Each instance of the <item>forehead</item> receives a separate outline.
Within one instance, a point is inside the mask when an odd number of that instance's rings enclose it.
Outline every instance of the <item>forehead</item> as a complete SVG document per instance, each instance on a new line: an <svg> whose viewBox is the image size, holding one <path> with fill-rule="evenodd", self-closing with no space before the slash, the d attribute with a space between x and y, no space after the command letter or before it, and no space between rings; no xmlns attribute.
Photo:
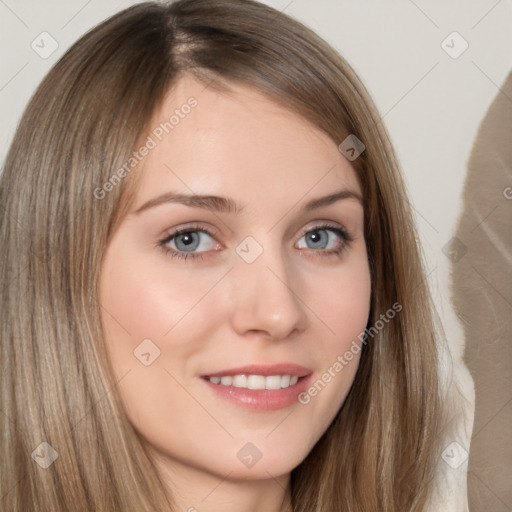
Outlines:
<svg viewBox="0 0 512 512"><path fill-rule="evenodd" d="M339 151L335 142L326 134L298 114L271 100L249 86L230 83L230 89L222 92L206 85L186 74L168 92L143 135L141 144L150 148L141 162L142 166L135 208L151 196L169 190L190 193L208 193L238 197L241 203L279 199L293 201L310 194L314 196L344 187L361 193L354 169Z"/></svg>

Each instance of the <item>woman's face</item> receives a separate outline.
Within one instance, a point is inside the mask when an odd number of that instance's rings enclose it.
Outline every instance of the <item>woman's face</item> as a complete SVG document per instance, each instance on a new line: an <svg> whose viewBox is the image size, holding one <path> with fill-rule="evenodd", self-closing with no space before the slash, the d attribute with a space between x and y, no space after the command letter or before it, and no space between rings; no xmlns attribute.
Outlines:
<svg viewBox="0 0 512 512"><path fill-rule="evenodd" d="M132 172L142 173L134 206L113 236L103 261L100 297L108 351L128 417L162 467L172 475L187 468L223 478L264 479L288 473L301 462L330 425L348 393L359 362L357 350L350 361L342 357L365 328L369 314L370 279L364 235L361 191L353 169L330 138L295 114L264 98L253 89L233 84L233 93L220 93L184 76L169 94L142 141L146 149L137 150L142 163ZM339 192L337 200L321 200ZM190 195L198 197L188 203L183 198Z"/></svg>

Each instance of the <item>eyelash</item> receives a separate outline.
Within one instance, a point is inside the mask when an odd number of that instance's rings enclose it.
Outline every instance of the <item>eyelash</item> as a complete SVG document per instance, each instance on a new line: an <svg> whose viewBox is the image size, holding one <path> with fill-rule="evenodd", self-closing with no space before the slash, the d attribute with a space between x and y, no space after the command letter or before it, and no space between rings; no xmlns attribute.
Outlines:
<svg viewBox="0 0 512 512"><path fill-rule="evenodd" d="M166 254L172 257L185 260L189 257L203 260L203 252L195 253L189 253L177 251L167 246L170 241L176 237L182 234L197 232L201 231L207 234L215 240L216 234L205 226L200 224L196 224L185 228L181 228L174 231L158 242L158 247ZM340 237L343 241L337 248L329 250L320 250L310 249L314 252L325 253L325 257L340 256L350 245L355 239L346 229L336 225L326 224L322 224L305 230L301 233L300 238L312 231L320 231L324 230L331 231Z"/></svg>

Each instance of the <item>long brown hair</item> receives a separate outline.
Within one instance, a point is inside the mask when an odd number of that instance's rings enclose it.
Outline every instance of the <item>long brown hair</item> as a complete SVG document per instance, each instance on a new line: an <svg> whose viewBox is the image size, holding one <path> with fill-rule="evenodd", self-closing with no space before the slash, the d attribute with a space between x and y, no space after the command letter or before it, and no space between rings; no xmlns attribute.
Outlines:
<svg viewBox="0 0 512 512"><path fill-rule="evenodd" d="M104 348L97 280L108 240L133 198L136 169L99 201L93 193L127 162L168 89L187 71L210 87L223 88L233 81L248 84L301 115L328 134L337 145L352 133L367 146L353 163L362 187L365 206L365 231L372 281L370 329L393 304L402 305L399 313L364 344L355 381L339 413L307 458L291 473L293 512L397 512L426 510L439 453L442 411L437 365L438 356L433 312L410 208L396 158L376 108L356 73L329 45L302 24L269 7L251 0L185 0L169 3L146 2L124 10L89 31L64 54L37 88L19 124L1 176L0 203L1 258L0 317L1 341L0 490L2 511L161 511L173 509L163 484L124 413ZM44 441L58 453L58 462L42 468L35 459L51 452Z"/></svg>

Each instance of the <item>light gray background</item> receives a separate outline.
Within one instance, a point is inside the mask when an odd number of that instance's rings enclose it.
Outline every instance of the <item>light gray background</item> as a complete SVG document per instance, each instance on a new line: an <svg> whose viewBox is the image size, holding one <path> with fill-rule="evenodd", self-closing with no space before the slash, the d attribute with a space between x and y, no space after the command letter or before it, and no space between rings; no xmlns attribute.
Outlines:
<svg viewBox="0 0 512 512"><path fill-rule="evenodd" d="M449 302L448 279L449 260L442 251L453 235L461 204L461 194L469 153L480 122L512 66L512 0L358 0L263 0L268 4L303 21L333 45L357 71L376 102L396 148L412 199L424 249L429 282L444 325L457 368L455 372L469 400L473 400L473 383L460 359L463 347L462 331ZM136 2L128 0L101 1L97 0L0 0L0 113L2 121L0 132L0 160L3 161L18 121L29 98L44 75L69 46L87 30L110 15ZM58 42L58 50L44 60L30 46L44 30ZM442 42L455 30L470 46L457 58L453 58L443 49ZM460 442L468 448L472 421L469 414ZM444 510L466 510L454 501L452 506L446 503ZM447 39L454 51L461 48L460 41ZM495 205L507 200L498 191Z"/></svg>

